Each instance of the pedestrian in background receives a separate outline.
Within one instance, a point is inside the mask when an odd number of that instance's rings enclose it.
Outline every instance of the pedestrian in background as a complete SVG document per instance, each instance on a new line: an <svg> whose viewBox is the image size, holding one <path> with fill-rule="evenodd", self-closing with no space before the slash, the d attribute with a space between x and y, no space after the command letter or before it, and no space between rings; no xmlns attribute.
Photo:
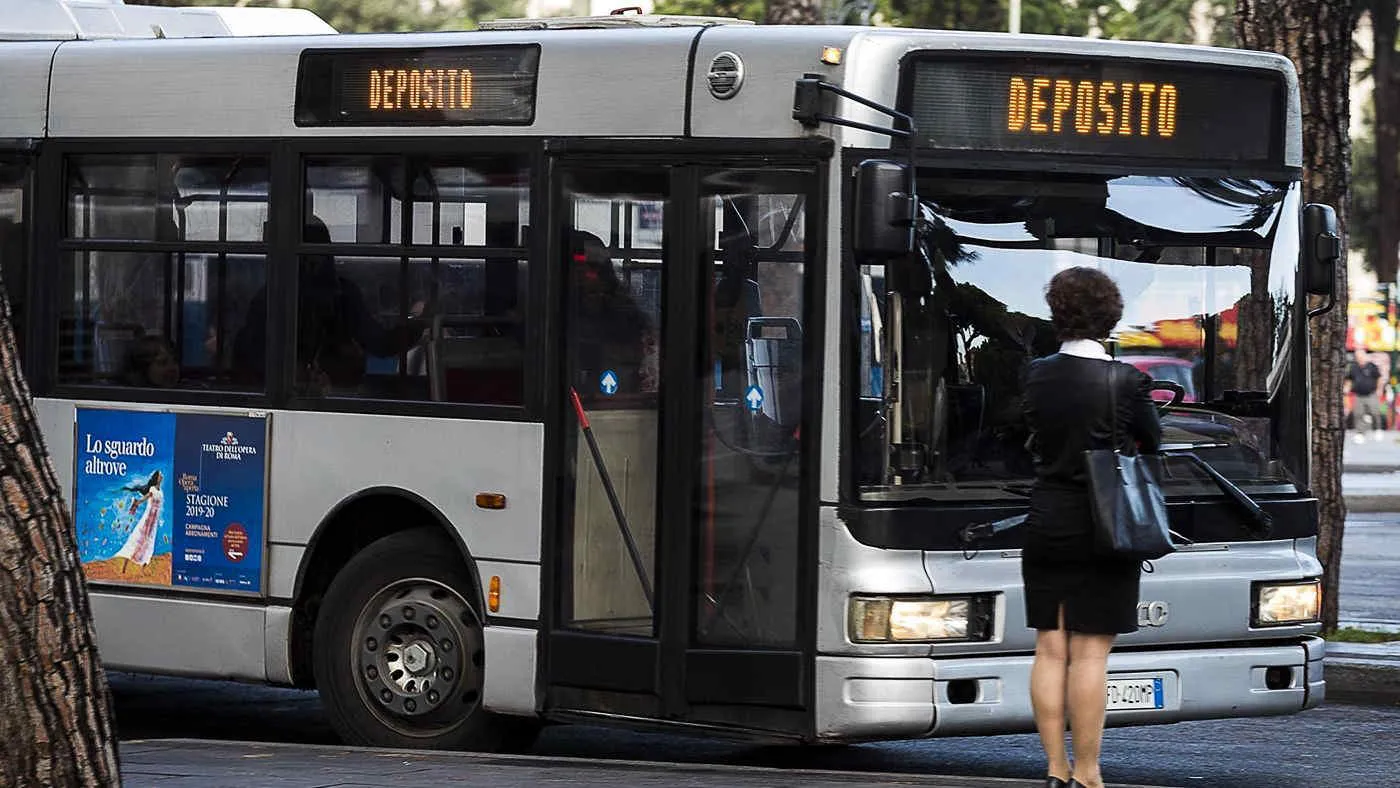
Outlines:
<svg viewBox="0 0 1400 788"><path fill-rule="evenodd" d="M1381 373L1377 365L1371 361L1366 351L1362 348L1356 348L1354 360L1349 366L1344 382L1344 391L1350 392L1354 398L1351 415L1352 427L1357 433L1357 441L1365 440L1361 433L1369 427L1374 439L1379 440L1384 426L1382 409L1379 397L1379 384Z"/></svg>
<svg viewBox="0 0 1400 788"><path fill-rule="evenodd" d="M1079 266L1054 275L1046 292L1052 323L1062 343L1059 352L1029 364L1023 402L1035 470L1022 561L1027 626L1037 630L1036 649L1030 678L1033 715L1048 761L1046 788L1101 788L1100 751L1106 711L1107 659L1116 635L1136 631L1141 566L1137 560L1096 553L1085 451L1112 447L1126 453L1158 451L1162 431L1151 395L1151 378L1132 367L1120 370L1101 344L1122 317L1123 302L1116 284L1104 272ZM1072 732L1074 758L1072 766L1065 745L1066 716ZM1120 446L1110 446L1116 434Z"/></svg>

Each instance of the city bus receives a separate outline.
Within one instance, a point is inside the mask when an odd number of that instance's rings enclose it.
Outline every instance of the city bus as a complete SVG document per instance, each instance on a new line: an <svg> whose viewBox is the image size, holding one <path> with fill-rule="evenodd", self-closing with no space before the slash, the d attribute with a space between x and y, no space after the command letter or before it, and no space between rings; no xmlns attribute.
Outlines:
<svg viewBox="0 0 1400 788"><path fill-rule="evenodd" d="M1164 487L1178 550L1144 568L1138 631L1120 638L1109 662L1108 725L1299 713L1324 699L1316 499L1310 489L1309 318L1329 307L1338 243L1331 209L1302 203L1298 78L1287 59L1253 52L1073 38L848 27L767 27L719 19L635 15L502 21L475 31L408 34L185 35L177 14L93 30L74 12L70 31L14 35L0 45L0 247L13 324L46 443L73 516L101 654L107 669L315 688L343 740L372 746L491 749L520 746L546 723L591 723L811 744L1033 731L1028 679L1035 634L1025 626L1019 563L1032 470L1020 400L1021 370L1058 347L1043 295L1050 276L1068 266L1095 266L1120 283L1126 310L1108 345L1113 355L1180 358L1193 389L1163 381ZM85 3L120 22L131 10L118 3Z"/></svg>

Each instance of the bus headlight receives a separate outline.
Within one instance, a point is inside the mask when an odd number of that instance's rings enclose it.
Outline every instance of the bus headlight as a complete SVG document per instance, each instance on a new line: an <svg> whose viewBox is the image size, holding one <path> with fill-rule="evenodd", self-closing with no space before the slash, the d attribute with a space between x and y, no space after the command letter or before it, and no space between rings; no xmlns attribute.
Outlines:
<svg viewBox="0 0 1400 788"><path fill-rule="evenodd" d="M849 634L852 641L861 643L884 642L978 641L990 637L993 607L989 596L911 597L851 596L848 611Z"/></svg>
<svg viewBox="0 0 1400 788"><path fill-rule="evenodd" d="M1294 625L1319 621L1321 597L1320 579L1279 583L1273 582L1255 583L1251 626L1269 626Z"/></svg>

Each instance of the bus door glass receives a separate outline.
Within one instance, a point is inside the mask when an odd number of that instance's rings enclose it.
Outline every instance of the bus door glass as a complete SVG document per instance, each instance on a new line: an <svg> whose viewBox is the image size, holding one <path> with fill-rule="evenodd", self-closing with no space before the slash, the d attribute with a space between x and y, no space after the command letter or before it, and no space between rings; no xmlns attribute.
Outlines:
<svg viewBox="0 0 1400 788"><path fill-rule="evenodd" d="M702 175L700 211L702 237L708 246L706 326L701 331L704 364L696 388L701 394L700 468L696 478L697 540L694 569L697 585L693 643L701 647L793 648L797 646L799 533L800 427L803 414L805 196L808 172L772 170L742 171L725 170Z"/></svg>
<svg viewBox="0 0 1400 788"><path fill-rule="evenodd" d="M668 204L669 172L664 169L630 170L610 168L572 170L565 180L565 204L570 217L564 245L567 265L563 339L566 362L567 409L574 424L566 450L563 510L567 523L564 549L573 555L562 618L566 627L614 635L649 637L655 636L655 564L659 478L659 392L661 305L663 270L663 223Z"/></svg>

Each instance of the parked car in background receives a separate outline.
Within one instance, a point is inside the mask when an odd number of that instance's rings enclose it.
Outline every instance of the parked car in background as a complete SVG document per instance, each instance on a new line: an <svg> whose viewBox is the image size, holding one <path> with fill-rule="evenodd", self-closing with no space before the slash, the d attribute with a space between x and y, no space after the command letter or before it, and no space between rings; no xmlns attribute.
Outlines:
<svg viewBox="0 0 1400 788"><path fill-rule="evenodd" d="M1182 402L1192 403L1197 401L1192 362L1177 357L1160 355L1132 355L1120 356L1118 360L1131 365L1154 379L1180 384L1186 390ZM1162 389L1152 391L1153 400L1164 402L1170 401L1173 396L1172 392Z"/></svg>

